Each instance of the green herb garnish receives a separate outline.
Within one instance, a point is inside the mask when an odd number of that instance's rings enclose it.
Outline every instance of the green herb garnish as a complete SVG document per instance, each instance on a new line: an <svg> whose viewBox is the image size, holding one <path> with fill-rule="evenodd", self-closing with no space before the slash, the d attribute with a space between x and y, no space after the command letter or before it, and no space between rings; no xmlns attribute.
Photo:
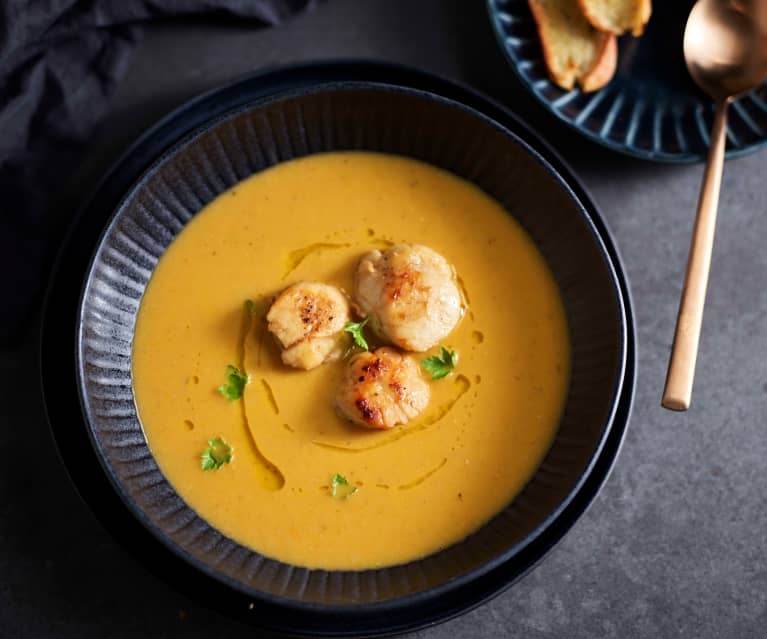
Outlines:
<svg viewBox="0 0 767 639"><path fill-rule="evenodd" d="M351 486L345 477L339 474L335 474L331 481L331 496L337 499L345 499L356 493L358 489L356 486Z"/></svg>
<svg viewBox="0 0 767 639"><path fill-rule="evenodd" d="M245 386L249 383L250 379L248 374L240 371L236 366L228 365L226 371L226 376L227 382L217 388L218 392L230 401L241 399Z"/></svg>
<svg viewBox="0 0 767 639"><path fill-rule="evenodd" d="M343 330L351 334L352 334L355 343L365 350L369 350L369 347L363 333L363 329L370 319L367 316L363 321L355 323L356 322L347 322Z"/></svg>
<svg viewBox="0 0 767 639"><path fill-rule="evenodd" d="M425 370L431 374L432 379L440 379L445 377L453 371L457 364L458 360L458 353L447 349L441 346L440 354L432 356L422 360L421 364Z"/></svg>
<svg viewBox="0 0 767 639"><path fill-rule="evenodd" d="M203 471L214 470L219 468L225 464L230 462L232 458L232 449L220 436L212 439L208 440L208 446L201 455L201 467Z"/></svg>

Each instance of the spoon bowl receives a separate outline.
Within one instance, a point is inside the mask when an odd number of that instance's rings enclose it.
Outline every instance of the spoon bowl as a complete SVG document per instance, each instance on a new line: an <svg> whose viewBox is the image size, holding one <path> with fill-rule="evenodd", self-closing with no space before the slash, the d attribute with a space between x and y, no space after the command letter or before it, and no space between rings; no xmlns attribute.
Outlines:
<svg viewBox="0 0 767 639"><path fill-rule="evenodd" d="M687 67L694 81L718 102L734 97L751 89L760 83L767 73L767 3L763 0L699 0L690 13L684 36L683 50Z"/></svg>

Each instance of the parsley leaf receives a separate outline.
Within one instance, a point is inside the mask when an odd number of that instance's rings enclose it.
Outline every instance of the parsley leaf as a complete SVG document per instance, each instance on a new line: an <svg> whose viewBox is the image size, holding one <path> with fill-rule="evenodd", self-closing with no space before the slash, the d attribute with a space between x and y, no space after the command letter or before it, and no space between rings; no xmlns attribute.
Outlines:
<svg viewBox="0 0 767 639"><path fill-rule="evenodd" d="M365 350L369 350L369 347L363 333L363 329L370 319L367 317L361 322L356 323L354 322L347 322L343 330L348 333L352 334L355 343Z"/></svg>
<svg viewBox="0 0 767 639"><path fill-rule="evenodd" d="M245 385L249 383L250 379L248 374L240 371L236 366L228 365L226 371L226 376L227 382L217 388L218 392L231 402L241 398Z"/></svg>
<svg viewBox="0 0 767 639"><path fill-rule="evenodd" d="M447 349L441 346L440 354L422 360L421 364L425 370L431 374L432 379L440 379L446 377L456 367L458 360L458 353Z"/></svg>
<svg viewBox="0 0 767 639"><path fill-rule="evenodd" d="M345 477L339 474L335 474L331 481L331 496L337 499L345 499L356 493L359 487L355 486L351 486Z"/></svg>
<svg viewBox="0 0 767 639"><path fill-rule="evenodd" d="M203 471L214 470L219 468L225 464L230 462L232 458L232 448L220 436L212 439L208 440L208 446L201 455L201 467Z"/></svg>

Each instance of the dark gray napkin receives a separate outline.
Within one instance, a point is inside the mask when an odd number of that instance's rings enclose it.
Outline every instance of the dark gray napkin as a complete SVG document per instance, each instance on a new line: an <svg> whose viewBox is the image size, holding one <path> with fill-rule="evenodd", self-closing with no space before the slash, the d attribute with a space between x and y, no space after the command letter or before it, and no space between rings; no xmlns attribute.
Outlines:
<svg viewBox="0 0 767 639"><path fill-rule="evenodd" d="M316 0L101 0L90 2L74 0L0 0L0 274L0 298L3 308L0 314L0 343L9 341L28 318L44 283L46 267L73 211L57 210L52 198L77 166L90 136L129 62L130 54L141 34L140 25L150 20L182 16L241 17L258 27L278 24L294 13L308 8Z"/></svg>

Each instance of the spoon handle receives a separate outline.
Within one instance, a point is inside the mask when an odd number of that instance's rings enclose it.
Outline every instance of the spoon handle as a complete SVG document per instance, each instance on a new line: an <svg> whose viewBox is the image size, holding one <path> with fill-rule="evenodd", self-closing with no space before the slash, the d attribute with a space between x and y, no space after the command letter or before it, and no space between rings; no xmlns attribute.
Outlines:
<svg viewBox="0 0 767 639"><path fill-rule="evenodd" d="M682 295L678 314L675 334L662 402L662 406L671 410L684 411L689 408L690 403L713 244L726 140L728 100L718 103L714 120L707 163L702 184Z"/></svg>

